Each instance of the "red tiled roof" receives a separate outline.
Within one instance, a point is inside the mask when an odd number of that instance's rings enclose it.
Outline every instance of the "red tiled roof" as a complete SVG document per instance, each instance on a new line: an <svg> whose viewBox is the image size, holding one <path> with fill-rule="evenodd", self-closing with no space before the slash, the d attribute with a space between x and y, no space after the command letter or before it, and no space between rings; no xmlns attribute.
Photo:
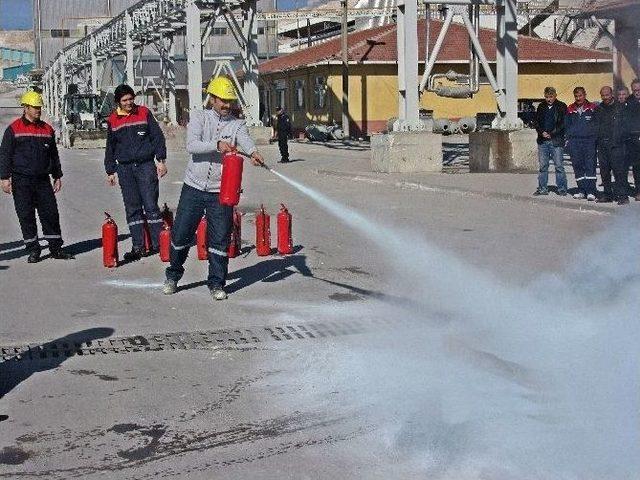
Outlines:
<svg viewBox="0 0 640 480"><path fill-rule="evenodd" d="M519 61L524 62L564 62L611 61L611 53L579 47L555 41L539 39L520 35L519 40ZM368 62L397 63L396 24L358 31L348 35L348 56L350 62L364 63ZM332 61L341 61L341 38L337 37L326 42L263 62L259 67L260 74L292 70L305 66ZM453 23L447 33L437 61L443 63L453 63L469 61L469 37L464 25ZM489 29L480 29L480 41L485 54L490 62L495 60L496 39L495 30ZM425 19L418 21L419 60L423 61L425 52ZM431 20L430 45L432 49L443 23L439 20Z"/></svg>

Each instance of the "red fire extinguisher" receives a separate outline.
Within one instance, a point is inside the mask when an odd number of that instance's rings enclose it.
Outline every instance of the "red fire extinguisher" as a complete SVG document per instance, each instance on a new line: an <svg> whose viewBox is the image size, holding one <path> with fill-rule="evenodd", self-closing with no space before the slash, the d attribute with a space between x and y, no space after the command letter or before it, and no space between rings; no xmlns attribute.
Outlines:
<svg viewBox="0 0 640 480"><path fill-rule="evenodd" d="M234 208L233 215L232 227L230 235L230 239L227 253L229 258L233 258L237 257L240 253L241 249L241 214L236 207Z"/></svg>
<svg viewBox="0 0 640 480"><path fill-rule="evenodd" d="M143 229L143 236L144 246L143 246L145 253L148 253L152 248L151 235L149 226L146 219L144 220Z"/></svg>
<svg viewBox="0 0 640 480"><path fill-rule="evenodd" d="M266 256L271 254L270 218L270 216L265 212L263 204L260 210L256 214L256 250L258 256Z"/></svg>
<svg viewBox="0 0 640 480"><path fill-rule="evenodd" d="M116 267L118 262L118 249L117 245L118 239L118 230L117 225L111 216L105 211L106 219L102 226L103 263L105 267L110 268Z"/></svg>
<svg viewBox="0 0 640 480"><path fill-rule="evenodd" d="M165 224L159 235L159 254L161 262L169 262L170 256L170 245L171 241L170 234L170 228Z"/></svg>
<svg viewBox="0 0 640 480"><path fill-rule="evenodd" d="M207 224L206 217L203 216L197 228L196 234L197 254L199 260L205 260L208 258L207 241Z"/></svg>
<svg viewBox="0 0 640 480"><path fill-rule="evenodd" d="M243 159L235 152L225 153L223 158L220 190L219 197L219 201L220 205L233 206L238 205L240 197L243 166Z"/></svg>
<svg viewBox="0 0 640 480"><path fill-rule="evenodd" d="M289 212L284 204L281 204L281 209L277 216L277 249L280 254L284 255L293 253L292 228L292 216Z"/></svg>
<svg viewBox="0 0 640 480"><path fill-rule="evenodd" d="M167 204L168 203L164 203L163 209L161 213L162 214L162 218L165 226L170 229L173 225L173 213L169 208Z"/></svg>

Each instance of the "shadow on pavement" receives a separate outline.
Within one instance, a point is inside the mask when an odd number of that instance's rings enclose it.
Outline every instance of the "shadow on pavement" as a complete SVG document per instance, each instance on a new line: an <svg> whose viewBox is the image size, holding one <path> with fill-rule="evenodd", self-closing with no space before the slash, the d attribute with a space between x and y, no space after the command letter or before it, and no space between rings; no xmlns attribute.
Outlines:
<svg viewBox="0 0 640 480"><path fill-rule="evenodd" d="M102 248L102 238L96 238L78 242L64 246L63 249L74 256L90 252L91 251ZM27 251L23 248L19 248L24 245L22 241L17 241L0 245L0 261L5 260L12 260L27 256ZM121 234L117 237L119 242L125 240L131 236L128 234ZM49 256L42 256L40 260L45 260ZM46 243L43 247L41 244L41 249L47 249Z"/></svg>
<svg viewBox="0 0 640 480"><path fill-rule="evenodd" d="M425 307L409 298L401 297L354 286L349 284L335 281L316 276L306 264L306 255L295 255L304 247L296 246L292 255L276 258L270 258L248 267L233 271L228 274L227 280L234 281L225 287L225 291L229 294L237 292L258 282L273 283L281 281L293 275L297 274L341 288L361 297L376 299L399 307L406 310L420 311ZM183 291L207 285L206 279L179 286L177 290ZM445 316L439 314L436 316Z"/></svg>
<svg viewBox="0 0 640 480"><path fill-rule="evenodd" d="M102 248L102 238L96 238L94 239L86 240L82 241L72 244L66 246L64 250L71 254L76 255L87 253L94 250ZM118 237L118 242L124 241L131 236L128 234L119 234Z"/></svg>
<svg viewBox="0 0 640 480"><path fill-rule="evenodd" d="M75 344L79 344L108 337L112 335L114 331L112 328L99 327L79 331L40 345L41 349L50 352L54 350L61 351L55 356L51 353L42 359L19 359L15 357L0 363L0 398L1 398L35 373L50 370L56 368L70 357L63 352L73 350Z"/></svg>
<svg viewBox="0 0 640 480"><path fill-rule="evenodd" d="M0 253L6 250L13 249L19 247L23 245L23 241L21 240L16 240L18 241L13 241L4 243L0 243Z"/></svg>

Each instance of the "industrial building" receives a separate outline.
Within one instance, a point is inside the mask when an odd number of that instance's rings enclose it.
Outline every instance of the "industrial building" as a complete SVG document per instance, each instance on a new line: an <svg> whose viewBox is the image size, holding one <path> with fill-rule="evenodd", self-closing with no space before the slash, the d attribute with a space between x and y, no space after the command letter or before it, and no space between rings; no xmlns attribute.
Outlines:
<svg viewBox="0 0 640 480"><path fill-rule="evenodd" d="M287 108L296 128L302 130L309 122L330 123L341 121L341 101L342 87L340 38L332 40L261 63L259 69L264 103L272 107L283 106ZM388 119L398 117L397 42L396 24L381 27L354 32L349 35L349 107L350 129L357 137L387 130ZM612 53L526 36L519 36L518 97L521 109L524 102L541 99L544 86L555 85L563 101L572 101L572 89L579 84L585 86L595 99L600 86L612 83ZM435 118L475 117L477 113L495 112L495 98L486 77L481 77L479 91L470 98L452 98L442 97L433 92L425 92L420 99L420 108L432 111ZM469 37L463 25L453 24L445 39L435 65L434 74L456 73L468 75L469 51ZM480 29L480 41L490 63L495 67L495 30ZM425 62L426 36L425 19L418 22L419 72L423 73ZM429 44L434 45L442 27L442 20L432 20Z"/></svg>

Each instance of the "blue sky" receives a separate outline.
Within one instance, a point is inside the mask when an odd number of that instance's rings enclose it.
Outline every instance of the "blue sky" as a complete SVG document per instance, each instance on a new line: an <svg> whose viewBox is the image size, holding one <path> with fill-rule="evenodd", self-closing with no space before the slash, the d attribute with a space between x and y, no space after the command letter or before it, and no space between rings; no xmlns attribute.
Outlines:
<svg viewBox="0 0 640 480"><path fill-rule="evenodd" d="M28 29L32 28L32 0L0 0L0 29Z"/></svg>

